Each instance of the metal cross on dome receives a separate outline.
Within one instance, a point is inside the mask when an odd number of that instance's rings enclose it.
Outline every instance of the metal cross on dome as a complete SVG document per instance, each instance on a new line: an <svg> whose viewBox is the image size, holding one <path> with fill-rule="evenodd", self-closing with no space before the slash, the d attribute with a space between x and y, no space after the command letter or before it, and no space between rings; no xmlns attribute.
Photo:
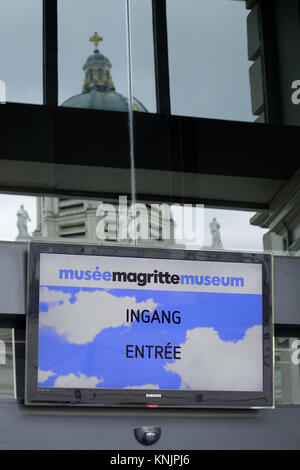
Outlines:
<svg viewBox="0 0 300 470"><path fill-rule="evenodd" d="M98 50L98 43L102 41L103 41L103 37L99 36L97 32L96 31L92 37L90 37L90 41L95 43L96 50Z"/></svg>

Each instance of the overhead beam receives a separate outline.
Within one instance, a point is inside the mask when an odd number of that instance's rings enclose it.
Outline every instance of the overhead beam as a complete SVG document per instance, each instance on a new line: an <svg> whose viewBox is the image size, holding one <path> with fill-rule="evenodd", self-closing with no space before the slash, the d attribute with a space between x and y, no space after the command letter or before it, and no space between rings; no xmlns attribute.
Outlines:
<svg viewBox="0 0 300 470"><path fill-rule="evenodd" d="M298 144L298 127L235 122L144 113L136 113L134 131L137 197L160 201L200 203L257 209L267 208L272 198L299 168L298 156L294 151ZM77 197L115 197L120 194L130 194L129 141L127 113L19 104L7 104L0 107L0 126L2 133L0 144L0 192L25 192L29 194L67 195Z"/></svg>

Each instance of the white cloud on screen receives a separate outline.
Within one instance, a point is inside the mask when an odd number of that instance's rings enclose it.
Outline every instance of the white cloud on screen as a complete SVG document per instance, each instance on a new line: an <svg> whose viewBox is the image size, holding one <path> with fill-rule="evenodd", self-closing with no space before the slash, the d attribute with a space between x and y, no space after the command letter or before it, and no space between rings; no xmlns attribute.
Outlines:
<svg viewBox="0 0 300 470"><path fill-rule="evenodd" d="M141 302L137 302L135 297L117 297L105 291L80 291L76 294L77 300L73 303L69 303L70 295L62 293L59 299L58 292L44 287L41 299L47 299L49 306L48 312L41 312L39 320L40 327L51 327L55 329L56 333L64 338L67 342L77 344L85 344L93 341L96 336L103 330L109 328L115 328L123 325L130 326L126 321L126 309L146 309L150 311L154 310L157 304L151 299ZM59 300L63 300L64 304L60 304Z"/></svg>
<svg viewBox="0 0 300 470"><path fill-rule="evenodd" d="M181 345L181 359L164 366L166 370L179 374L181 378L181 389L192 388L192 389L209 390L258 391L262 390L262 326L255 326L248 329L243 339L235 343L221 340L217 332L212 328L197 328L187 331L186 342Z"/></svg>
<svg viewBox="0 0 300 470"><path fill-rule="evenodd" d="M40 369L38 369L38 383L42 383L46 382L47 379L52 376L56 375L57 374L51 371L44 371Z"/></svg>
<svg viewBox="0 0 300 470"><path fill-rule="evenodd" d="M122 387L125 389L159 389L159 385L157 384L146 384L144 385L128 386Z"/></svg>
<svg viewBox="0 0 300 470"><path fill-rule="evenodd" d="M103 382L105 380L102 378L98 378L94 376L89 377L84 374L80 373L77 375L73 373L64 376L60 376L55 380L54 387L61 388L74 388L72 387L79 388L92 388L99 384Z"/></svg>
<svg viewBox="0 0 300 470"><path fill-rule="evenodd" d="M39 296L40 294L40 299L39 297L40 302L44 302L50 305L48 306L51 307L55 304L57 304L62 301L64 302L69 300L70 298L70 294L64 293L62 291L58 290L53 290L49 289L46 287L42 287L41 286Z"/></svg>

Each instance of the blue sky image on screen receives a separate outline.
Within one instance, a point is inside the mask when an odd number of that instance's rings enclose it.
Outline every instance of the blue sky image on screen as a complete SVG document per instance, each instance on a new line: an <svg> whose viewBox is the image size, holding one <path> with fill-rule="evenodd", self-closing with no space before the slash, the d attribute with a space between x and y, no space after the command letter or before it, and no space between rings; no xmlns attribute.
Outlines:
<svg viewBox="0 0 300 470"><path fill-rule="evenodd" d="M66 388L117 388L187 390L237 390L258 391L262 389L262 296L257 294L218 293L208 292L181 292L139 289L111 289L62 286L40 286L38 372L38 386L45 388L51 387ZM126 310L150 310L150 322L127 321ZM177 322L161 322L161 311L181 312L176 314ZM142 345L152 346L145 349L144 358L134 352L136 344L141 349ZM165 354L154 356L155 346L162 346Z"/></svg>

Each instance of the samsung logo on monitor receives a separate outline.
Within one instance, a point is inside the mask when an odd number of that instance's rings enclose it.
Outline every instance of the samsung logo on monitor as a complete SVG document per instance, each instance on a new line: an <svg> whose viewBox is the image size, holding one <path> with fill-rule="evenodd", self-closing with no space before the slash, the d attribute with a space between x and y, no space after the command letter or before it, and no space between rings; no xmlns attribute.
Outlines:
<svg viewBox="0 0 300 470"><path fill-rule="evenodd" d="M161 394L147 394L146 392L146 397L149 398L161 398Z"/></svg>

